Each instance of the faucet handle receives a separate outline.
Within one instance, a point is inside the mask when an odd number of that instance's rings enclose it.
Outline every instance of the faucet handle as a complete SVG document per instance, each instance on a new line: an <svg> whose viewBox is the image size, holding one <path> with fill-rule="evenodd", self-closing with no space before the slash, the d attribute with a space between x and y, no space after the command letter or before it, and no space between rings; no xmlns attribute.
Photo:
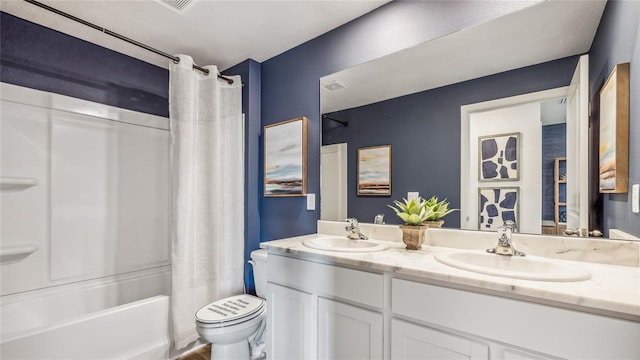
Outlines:
<svg viewBox="0 0 640 360"><path fill-rule="evenodd" d="M358 224L358 220L355 218L349 218L345 219L349 224L349 225L353 226L357 226Z"/></svg>
<svg viewBox="0 0 640 360"><path fill-rule="evenodd" d="M508 228L512 231L510 232L517 232L517 226L515 222L511 220L508 220L503 223L502 227Z"/></svg>

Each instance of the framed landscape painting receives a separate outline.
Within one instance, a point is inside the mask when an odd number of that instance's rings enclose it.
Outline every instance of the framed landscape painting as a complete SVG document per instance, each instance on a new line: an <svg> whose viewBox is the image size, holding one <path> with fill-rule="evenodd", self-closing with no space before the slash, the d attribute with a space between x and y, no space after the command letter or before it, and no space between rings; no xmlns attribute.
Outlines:
<svg viewBox="0 0 640 360"><path fill-rule="evenodd" d="M628 192L629 173L628 169L629 153L629 63L616 65L600 92L600 133L599 156L599 189L601 193L624 193Z"/></svg>
<svg viewBox="0 0 640 360"><path fill-rule="evenodd" d="M283 196L306 196L307 158L307 117L301 117L264 126L264 196L268 197Z"/></svg>
<svg viewBox="0 0 640 360"><path fill-rule="evenodd" d="M391 145L384 145L382 146L364 147L358 149L357 156L357 195L362 196L391 196Z"/></svg>
<svg viewBox="0 0 640 360"><path fill-rule="evenodd" d="M479 181L519 181L520 156L519 151L520 137L520 133L503 134L483 136L478 138L479 173Z"/></svg>

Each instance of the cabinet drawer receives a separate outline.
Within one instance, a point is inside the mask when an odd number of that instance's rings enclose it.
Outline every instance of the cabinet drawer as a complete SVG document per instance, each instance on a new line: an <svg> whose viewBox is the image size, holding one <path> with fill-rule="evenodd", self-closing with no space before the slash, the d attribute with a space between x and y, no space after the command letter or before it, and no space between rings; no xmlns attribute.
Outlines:
<svg viewBox="0 0 640 360"><path fill-rule="evenodd" d="M526 349L566 358L637 358L640 354L640 323L517 300L436 286L399 279L392 279L392 312L397 315L471 334L475 334Z"/></svg>
<svg viewBox="0 0 640 360"><path fill-rule="evenodd" d="M281 256L269 254L268 261L268 277L269 282L288 286L303 290L323 296L336 297L381 309L383 305L383 275L344 268Z"/></svg>

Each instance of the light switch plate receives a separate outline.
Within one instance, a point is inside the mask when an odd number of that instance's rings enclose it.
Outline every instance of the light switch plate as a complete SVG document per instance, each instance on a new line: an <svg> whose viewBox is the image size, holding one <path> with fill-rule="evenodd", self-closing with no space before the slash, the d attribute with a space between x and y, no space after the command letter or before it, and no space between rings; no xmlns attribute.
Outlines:
<svg viewBox="0 0 640 360"><path fill-rule="evenodd" d="M632 187L632 212L635 213L640 213L640 184L634 184Z"/></svg>
<svg viewBox="0 0 640 360"><path fill-rule="evenodd" d="M408 192L407 195L407 200L418 199L419 197L419 192Z"/></svg>
<svg viewBox="0 0 640 360"><path fill-rule="evenodd" d="M307 200L307 210L315 210L315 194L311 193L312 194L307 194L306 198Z"/></svg>

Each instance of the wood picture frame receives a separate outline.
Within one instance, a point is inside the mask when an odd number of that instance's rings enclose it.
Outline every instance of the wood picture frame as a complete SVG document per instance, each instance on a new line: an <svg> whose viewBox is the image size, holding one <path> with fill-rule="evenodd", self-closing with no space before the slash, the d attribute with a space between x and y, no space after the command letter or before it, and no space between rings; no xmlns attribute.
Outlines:
<svg viewBox="0 0 640 360"><path fill-rule="evenodd" d="M629 154L629 63L616 65L600 91L600 131L599 154L599 192L604 193L628 193L629 174L628 170Z"/></svg>
<svg viewBox="0 0 640 360"><path fill-rule="evenodd" d="M357 196L391 196L391 145L383 145L381 146L362 147L357 149Z"/></svg>
<svg viewBox="0 0 640 360"><path fill-rule="evenodd" d="M520 151L521 135L519 131L514 133L508 133L482 136L478 138L478 182L501 181L519 181L520 177Z"/></svg>
<svg viewBox="0 0 640 360"><path fill-rule="evenodd" d="M263 136L264 140L264 197L305 196L307 191L307 117L300 117L264 126Z"/></svg>
<svg viewBox="0 0 640 360"><path fill-rule="evenodd" d="M520 204L519 189L518 185L513 187L482 187L478 188L478 202L479 206L478 219L478 229L486 231L496 231L505 221L510 220L514 221L519 226L519 206Z"/></svg>

